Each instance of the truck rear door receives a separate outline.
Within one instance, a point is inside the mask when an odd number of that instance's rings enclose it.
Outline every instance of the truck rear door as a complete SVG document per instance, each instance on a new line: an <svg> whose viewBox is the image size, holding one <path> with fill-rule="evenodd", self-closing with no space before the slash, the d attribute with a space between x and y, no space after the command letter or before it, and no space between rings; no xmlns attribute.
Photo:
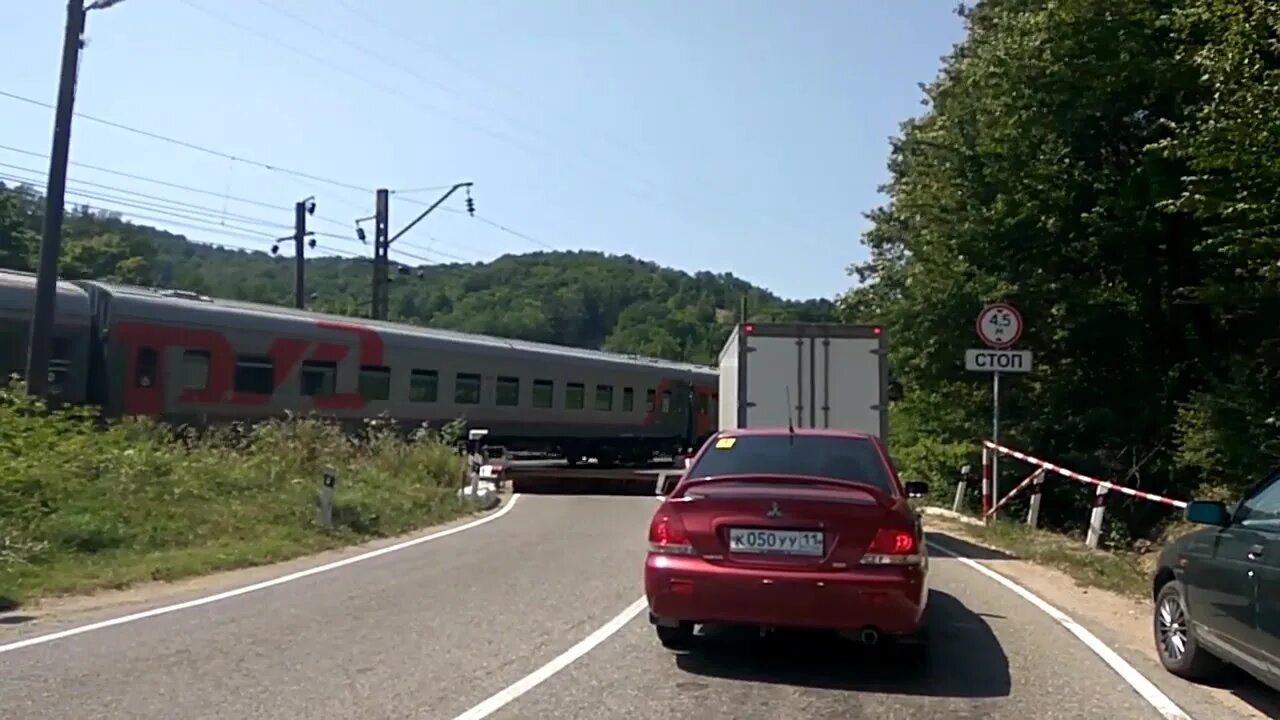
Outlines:
<svg viewBox="0 0 1280 720"><path fill-rule="evenodd" d="M740 375L745 381L740 389L741 427L784 426L789 419L797 427L852 429L884 437L887 427L887 364L880 335L874 327L853 325L756 324L740 338L739 361L746 369L739 368Z"/></svg>

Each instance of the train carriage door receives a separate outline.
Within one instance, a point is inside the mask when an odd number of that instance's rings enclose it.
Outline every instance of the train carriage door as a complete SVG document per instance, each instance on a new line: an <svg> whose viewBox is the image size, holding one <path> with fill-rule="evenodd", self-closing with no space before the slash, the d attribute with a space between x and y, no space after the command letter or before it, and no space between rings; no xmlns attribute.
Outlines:
<svg viewBox="0 0 1280 720"><path fill-rule="evenodd" d="M682 441L691 446L697 429L697 404L694 392L695 388L691 383L683 381L672 381L668 389L663 391L660 398L660 410L665 418L669 418L673 429L678 426L682 437Z"/></svg>
<svg viewBox="0 0 1280 720"><path fill-rule="evenodd" d="M718 386L699 384L694 387L695 404L693 442L693 446L698 446L704 439L708 437L716 430L715 413L717 402L716 394Z"/></svg>
<svg viewBox="0 0 1280 720"><path fill-rule="evenodd" d="M164 356L159 348L140 342L130 348L130 355L127 359L126 385L124 391L124 413L130 415L159 416L164 410Z"/></svg>

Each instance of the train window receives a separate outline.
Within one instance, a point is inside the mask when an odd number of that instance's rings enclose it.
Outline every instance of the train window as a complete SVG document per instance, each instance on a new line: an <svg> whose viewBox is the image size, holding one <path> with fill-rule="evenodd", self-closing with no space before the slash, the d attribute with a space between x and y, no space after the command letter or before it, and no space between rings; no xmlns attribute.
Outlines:
<svg viewBox="0 0 1280 720"><path fill-rule="evenodd" d="M208 387L210 352L202 350L184 350L182 358L183 389L194 390L203 390Z"/></svg>
<svg viewBox="0 0 1280 720"><path fill-rule="evenodd" d="M584 408L585 402L585 387L583 383L567 383L565 397L565 409L572 410L579 410Z"/></svg>
<svg viewBox="0 0 1280 720"><path fill-rule="evenodd" d="M390 368L383 366L361 366L358 381L358 388L360 395L369 400L384 401L390 398L391 373Z"/></svg>
<svg viewBox="0 0 1280 720"><path fill-rule="evenodd" d="M455 377L455 404L479 404L481 397L481 378L480 374L464 373L457 373Z"/></svg>
<svg viewBox="0 0 1280 720"><path fill-rule="evenodd" d="M234 390L239 393L270 395L274 393L275 388L274 367L272 358L259 356L238 356L236 364L234 382Z"/></svg>
<svg viewBox="0 0 1280 720"><path fill-rule="evenodd" d="M501 406L514 406L518 405L519 397L519 379L515 377L499 376L496 381L495 396L495 404Z"/></svg>
<svg viewBox="0 0 1280 720"><path fill-rule="evenodd" d="M668 389L662 392L662 413L670 413L672 410L672 391Z"/></svg>
<svg viewBox="0 0 1280 720"><path fill-rule="evenodd" d="M622 412L630 412L634 410L634 389L630 387L623 387L622 404Z"/></svg>
<svg viewBox="0 0 1280 720"><path fill-rule="evenodd" d="M155 348L143 346L137 349L135 357L134 376L134 383L136 387L145 388L153 387L157 379L158 363L159 356Z"/></svg>
<svg viewBox="0 0 1280 720"><path fill-rule="evenodd" d="M300 391L302 396L324 396L336 394L337 363L324 361L303 361L300 372Z"/></svg>
<svg viewBox="0 0 1280 720"><path fill-rule="evenodd" d="M438 402L438 373L434 370L412 369L410 375L409 398L411 402Z"/></svg>
<svg viewBox="0 0 1280 720"><path fill-rule="evenodd" d="M654 388L646 389L646 406L647 412L653 412L656 407L656 392Z"/></svg>
<svg viewBox="0 0 1280 720"><path fill-rule="evenodd" d="M532 406L536 408L553 408L554 386L554 382L551 380L534 380L532 388Z"/></svg>
<svg viewBox="0 0 1280 720"><path fill-rule="evenodd" d="M596 387L595 400L595 409L598 411L608 411L612 409L613 403L613 385L598 384Z"/></svg>

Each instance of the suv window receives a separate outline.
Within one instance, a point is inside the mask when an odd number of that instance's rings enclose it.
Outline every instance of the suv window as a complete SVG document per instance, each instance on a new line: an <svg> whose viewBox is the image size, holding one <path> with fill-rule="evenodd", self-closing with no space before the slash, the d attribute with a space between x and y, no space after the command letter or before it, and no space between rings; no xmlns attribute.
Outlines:
<svg viewBox="0 0 1280 720"><path fill-rule="evenodd" d="M1236 521L1246 525L1266 524L1270 525L1280 522L1280 473L1272 476L1269 484L1263 486L1256 492L1242 502L1237 512Z"/></svg>
<svg viewBox="0 0 1280 720"><path fill-rule="evenodd" d="M870 484L889 494L894 493L891 477L872 440L864 438L829 436L748 435L744 436L725 435L711 441L706 451L690 469L686 477L693 478L738 474L778 474L805 475Z"/></svg>

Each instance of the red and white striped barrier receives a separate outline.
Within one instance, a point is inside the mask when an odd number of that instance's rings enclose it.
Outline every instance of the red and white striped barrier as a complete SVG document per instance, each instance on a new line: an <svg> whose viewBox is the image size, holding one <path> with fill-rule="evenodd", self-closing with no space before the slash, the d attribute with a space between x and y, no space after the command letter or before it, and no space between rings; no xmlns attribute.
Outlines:
<svg viewBox="0 0 1280 720"><path fill-rule="evenodd" d="M1038 468L1028 476L992 507L984 513L984 517L990 517L1021 491L1034 483L1042 482L1046 469L1044 468Z"/></svg>
<svg viewBox="0 0 1280 720"><path fill-rule="evenodd" d="M990 520L999 508L1013 496L1031 483L1035 486L1032 509L1028 517L1028 523L1034 526L1039 507L1039 488L1046 472L1052 472L1076 481L1095 486L1095 495L1086 542L1091 547L1096 548L1100 540L1106 493L1114 491L1134 497L1179 508L1186 508L1187 502L1138 490L1078 473L1055 464L989 441L983 441L983 517ZM990 506L990 494L991 480L989 459L992 453L997 453L1021 460L1038 468L994 506Z"/></svg>
<svg viewBox="0 0 1280 720"><path fill-rule="evenodd" d="M1071 479L1112 490L1146 500L1182 508L1187 506L1187 502L1137 490L1124 486L1090 477L1006 447L995 444L989 441L983 441L984 448L990 449L1005 455L1019 459L1047 470L1055 472Z"/></svg>

